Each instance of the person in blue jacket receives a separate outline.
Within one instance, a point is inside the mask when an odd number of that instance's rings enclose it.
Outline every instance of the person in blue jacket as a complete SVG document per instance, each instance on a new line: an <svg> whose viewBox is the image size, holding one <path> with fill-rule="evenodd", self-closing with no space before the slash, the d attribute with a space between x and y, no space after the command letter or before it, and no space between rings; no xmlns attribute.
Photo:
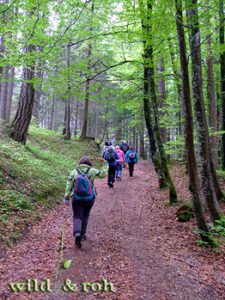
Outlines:
<svg viewBox="0 0 225 300"><path fill-rule="evenodd" d="M107 150L104 152L102 157L108 162L109 169L108 170L108 186L112 188L115 181L115 177L116 169L117 159L118 161L119 157L115 151L113 146L109 146Z"/></svg>
<svg viewBox="0 0 225 300"><path fill-rule="evenodd" d="M126 153L125 159L128 164L129 168L129 173L130 177L133 177L134 167L135 163L136 165L138 161L138 156L137 152L132 148L134 147L130 147L130 148Z"/></svg>

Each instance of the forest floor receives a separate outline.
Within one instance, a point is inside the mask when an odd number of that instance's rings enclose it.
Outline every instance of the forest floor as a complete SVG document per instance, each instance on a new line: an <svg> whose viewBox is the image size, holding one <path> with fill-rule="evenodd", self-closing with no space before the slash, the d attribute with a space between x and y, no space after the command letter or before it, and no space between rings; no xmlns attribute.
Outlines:
<svg viewBox="0 0 225 300"><path fill-rule="evenodd" d="M127 168L124 169L122 181L117 181L113 189L108 188L106 179L96 180L98 195L91 213L87 235L88 239L83 242L81 251L75 248L72 233L72 213L70 207L62 205L51 211L46 218L30 229L13 248L9 249L0 261L0 299L30 300L35 299L108 299L129 300L152 299L157 300L172 299L181 300L189 299L220 300L224 299L225 291L224 253L217 253L201 247L196 244L197 237L193 230L195 226L195 220L185 223L176 222L176 207L169 207L165 205L168 200L168 191L158 191L158 185L154 170L149 161L143 161L136 166L134 177L129 178ZM50 279L51 293L45 292L11 292L8 283L22 282L37 279L38 283L48 278ZM103 278L112 283L115 290L115 293L106 292L81 291L82 282L101 283ZM172 173L181 199L186 199L190 196L187 190L188 180L176 166ZM77 285L77 292L65 291L62 287L66 279ZM60 254L65 259L71 259L72 263L69 269L59 269ZM58 252L62 230L64 234L64 248L63 253ZM101 288L98 284L92 284L92 289ZM87 286L87 291L91 289Z"/></svg>

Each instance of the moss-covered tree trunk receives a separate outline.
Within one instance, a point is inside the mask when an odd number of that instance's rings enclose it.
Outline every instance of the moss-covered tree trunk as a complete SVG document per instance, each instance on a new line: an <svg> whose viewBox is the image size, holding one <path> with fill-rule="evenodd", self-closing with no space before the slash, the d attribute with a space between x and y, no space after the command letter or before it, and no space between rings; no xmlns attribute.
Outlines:
<svg viewBox="0 0 225 300"><path fill-rule="evenodd" d="M151 157L153 161L155 169L158 175L160 186L164 186L168 187L170 194L170 203L172 204L177 202L177 195L176 190L174 185L168 168L166 156L163 145L160 131L159 122L159 115L158 104L156 94L154 78L154 67L152 37L152 0L147 0L147 6L145 10L144 6L143 1L139 0L139 3L142 21L143 40L144 50L144 108L146 124L148 131L151 153Z"/></svg>
<svg viewBox="0 0 225 300"><path fill-rule="evenodd" d="M221 93L222 111L222 130L225 131L225 49L224 51L225 37L224 38L225 31L224 20L225 16L224 11L224 0L219 0L219 7L220 25L219 36L221 48L222 50L220 56L220 73L221 79L220 77L221 85ZM222 137L222 169L225 170L225 134L223 134Z"/></svg>
<svg viewBox="0 0 225 300"><path fill-rule="evenodd" d="M152 0L147 0L147 12L146 10L147 15L146 22L147 46L148 51L147 52L148 58L147 56L147 61L149 70L150 90L150 95L153 115L154 121L153 123L154 125L153 129L155 134L157 146L159 153L159 157L161 164L162 171L166 180L166 184L169 190L170 194L170 203L172 204L177 202L177 195L176 190L171 177L170 174L167 162L166 154L164 148L160 131L159 118L159 114L158 103L156 93L154 77L154 61L153 56L152 33L152 25L151 27L152 19Z"/></svg>
<svg viewBox="0 0 225 300"><path fill-rule="evenodd" d="M189 35L189 39L191 55L192 67L192 84L194 103L194 107L196 119L196 123L198 140L200 159L201 165L201 172L203 191L204 195L212 220L220 219L221 214L214 188L210 165L211 157L209 141L209 135L207 122L204 104L202 82L202 75L201 54L200 31L199 26L197 4L197 0L191 0L191 7L187 11L188 20L190 28Z"/></svg>
<svg viewBox="0 0 225 300"><path fill-rule="evenodd" d="M200 230L200 234L202 239L208 242L209 240L208 234L209 230L203 212L200 196L200 187L198 175L198 171L195 153L194 145L193 122L192 105L191 100L190 83L188 69L188 61L186 51L186 46L185 35L183 25L182 0L175 0L176 14L176 22L178 38L180 59L181 70L182 80L182 89L183 95L182 100L183 104L184 126L185 143L186 147L186 153L188 162L189 176L189 188L191 192L193 209L197 220L198 227Z"/></svg>

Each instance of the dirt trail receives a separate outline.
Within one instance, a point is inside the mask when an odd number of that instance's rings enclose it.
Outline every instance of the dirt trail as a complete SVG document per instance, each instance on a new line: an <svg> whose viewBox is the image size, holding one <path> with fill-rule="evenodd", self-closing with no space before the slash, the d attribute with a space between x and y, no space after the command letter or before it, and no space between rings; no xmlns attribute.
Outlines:
<svg viewBox="0 0 225 300"><path fill-rule="evenodd" d="M123 180L115 184L114 189L109 189L106 184L106 179L96 181L98 195L90 219L88 230L88 240L84 242L81 250L75 250L72 238L71 210L67 207L61 206L51 212L48 217L32 228L30 232L11 250L0 261L0 299L30 300L35 299L105 299L134 300L147 299L162 300L166 299L187 300L201 299L208 300L221 300L225 298L225 286L224 257L220 254L211 253L195 245L195 235L190 231L190 226L194 226L194 222L184 224L176 222L175 215L176 208L167 208L165 204L168 193L158 191L157 181L153 168L149 162L140 162L136 168L133 179L128 177L128 170L124 169ZM31 293L13 293L9 291L8 282L22 282L28 279L44 280L50 278L52 293L31 292ZM116 290L116 293L102 292L81 292L80 284L84 282L101 282L102 277L111 282ZM62 228L65 232L65 240L64 259L72 259L72 266L67 270L60 270L56 279L59 242ZM66 278L77 284L78 290L74 292L63 291L62 286ZM92 287L97 288L97 284Z"/></svg>

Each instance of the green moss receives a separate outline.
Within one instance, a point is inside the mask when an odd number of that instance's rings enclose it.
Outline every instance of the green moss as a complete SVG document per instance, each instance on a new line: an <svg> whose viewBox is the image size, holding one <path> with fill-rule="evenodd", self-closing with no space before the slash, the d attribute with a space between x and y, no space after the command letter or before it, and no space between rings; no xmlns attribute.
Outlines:
<svg viewBox="0 0 225 300"><path fill-rule="evenodd" d="M193 212L191 203L184 203L186 204L182 204L178 209L176 213L177 218L179 222L187 222L192 218L194 218L194 214Z"/></svg>
<svg viewBox="0 0 225 300"><path fill-rule="evenodd" d="M15 214L19 232L22 232L25 225L33 222L39 208L52 208L59 204L64 190L66 181L70 171L75 168L80 158L84 155L90 156L95 164L94 158L99 155L98 149L96 143L91 140L78 140L64 141L60 134L45 129L41 129L35 126L31 126L29 132L29 138L26 146L20 144L10 139L0 139L0 212L4 217L0 218L0 234L10 241L17 239L10 238L10 234L15 230L12 225L15 223ZM7 221L8 226L5 225Z"/></svg>

